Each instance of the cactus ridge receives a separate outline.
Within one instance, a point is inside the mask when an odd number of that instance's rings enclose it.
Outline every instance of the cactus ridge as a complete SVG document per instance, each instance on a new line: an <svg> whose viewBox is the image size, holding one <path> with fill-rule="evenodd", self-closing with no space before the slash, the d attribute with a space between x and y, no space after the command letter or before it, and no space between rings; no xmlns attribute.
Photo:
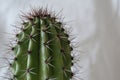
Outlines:
<svg viewBox="0 0 120 80"><path fill-rule="evenodd" d="M21 32L17 33L16 36L17 40L16 41L17 44L13 47L11 49L14 53L15 56L12 63L10 65L12 69L13 77L11 80L70 80L73 75L73 74L71 71L71 66L73 65L72 60L71 54L70 54L73 49L74 48L70 47L70 41L68 40L69 36L66 32L65 34L64 26L63 28L64 24L62 22L58 21L56 15L51 12L50 12L46 9L40 8L42 9L35 10L37 9L33 9L32 12L25 15L23 16L27 19L23 21L22 25Z"/></svg>

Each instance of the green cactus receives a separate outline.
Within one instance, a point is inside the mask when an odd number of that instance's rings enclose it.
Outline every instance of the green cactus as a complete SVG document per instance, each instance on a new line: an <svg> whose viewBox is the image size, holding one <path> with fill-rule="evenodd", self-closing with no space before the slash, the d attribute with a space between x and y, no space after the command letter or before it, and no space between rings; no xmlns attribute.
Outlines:
<svg viewBox="0 0 120 80"><path fill-rule="evenodd" d="M34 10L30 13L29 13L24 17L28 20L24 20L22 24L23 27L21 29L22 31L17 34L16 33L17 41L16 39L17 43L12 49L14 51L14 55L15 55L13 63L11 64L13 76L13 79L11 80L70 80L72 76L71 68L72 64L72 58L70 52L71 54L72 47L70 47L70 42L68 39L69 35L66 33L65 32L63 26L64 26L62 22L58 21L56 16L50 12L46 9L40 9L38 10Z"/></svg>

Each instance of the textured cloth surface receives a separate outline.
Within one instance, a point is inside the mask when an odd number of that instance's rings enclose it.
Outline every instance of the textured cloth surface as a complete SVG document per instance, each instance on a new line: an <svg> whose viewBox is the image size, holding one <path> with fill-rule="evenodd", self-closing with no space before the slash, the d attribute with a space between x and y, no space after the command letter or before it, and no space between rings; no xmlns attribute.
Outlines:
<svg viewBox="0 0 120 80"><path fill-rule="evenodd" d="M35 7L40 6L38 7L44 6L48 6L48 8L53 10L61 14L65 17L64 21L66 22L68 26L72 27L73 31L72 34L77 36L76 37L76 41L74 42L79 42L79 44L77 54L80 54L80 59L78 63L81 67L77 66L73 66L77 68L74 69L73 67L73 69L76 74L74 80L119 80L120 78L120 28L120 7L119 5L120 1L118 0L10 0L6 1L4 0L0 0L0 50L0 76L0 80L8 80L1 77L7 75L5 74L4 74L7 70L1 66L8 64L1 58L6 56L4 53L5 49L6 48L2 45L6 43L6 39L8 39L7 33L13 33L13 29L11 25L17 24L17 20L19 22L20 17L19 19L18 15L22 12L27 11L31 8L28 7ZM6 33L4 35L4 32L8 32Z"/></svg>

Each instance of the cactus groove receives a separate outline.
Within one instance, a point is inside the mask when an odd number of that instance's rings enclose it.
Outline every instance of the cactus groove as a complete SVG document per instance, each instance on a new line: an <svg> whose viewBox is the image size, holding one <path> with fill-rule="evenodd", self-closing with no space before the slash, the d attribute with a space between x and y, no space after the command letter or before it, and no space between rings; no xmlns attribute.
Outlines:
<svg viewBox="0 0 120 80"><path fill-rule="evenodd" d="M58 21L56 16L51 12L50 12L46 9L44 9L42 8L37 10L33 9L34 10L23 17L27 18L23 21L21 30L22 31L17 34L16 33L17 41L16 39L17 43L12 49L14 52L14 56L15 54L14 60L12 64L12 67L13 79L10 80L70 80L72 76L73 73L71 72L72 60L71 54L72 47L70 47L70 42L68 39L69 35L68 34L64 32L64 27L63 29L64 24L60 21Z"/></svg>

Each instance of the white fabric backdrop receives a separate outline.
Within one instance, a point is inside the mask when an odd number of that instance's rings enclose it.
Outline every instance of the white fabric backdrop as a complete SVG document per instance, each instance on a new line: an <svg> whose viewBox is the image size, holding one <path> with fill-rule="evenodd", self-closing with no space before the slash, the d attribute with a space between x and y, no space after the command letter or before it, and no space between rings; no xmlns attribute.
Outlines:
<svg viewBox="0 0 120 80"><path fill-rule="evenodd" d="M62 15L65 16L65 22L74 29L72 33L77 34L77 38L76 41L79 41L79 50L80 50L84 51L79 53L79 54L83 53L83 55L81 55L81 59L79 63L82 67L83 68L78 68L80 71L80 75L76 75L76 76L80 77L73 80L81 80L81 78L84 80L119 80L120 78L120 30L119 25L120 27L120 13L119 9L120 7L119 5L120 1L118 0L33 0L28 0L12 0L6 1L0 0L0 52L1 50L0 57L5 56L3 53L3 48L4 50L3 44L8 36L4 35L3 32L7 32L9 33L13 32L13 29L11 25L16 23L19 19L18 14L22 11L26 11L30 8L27 7L34 6L44 6L48 5L49 8L58 12L62 9ZM6 73L6 70L2 68L0 68L0 76L2 76L5 71ZM4 60L0 59L0 66L4 64ZM0 78L0 80L4 79Z"/></svg>

